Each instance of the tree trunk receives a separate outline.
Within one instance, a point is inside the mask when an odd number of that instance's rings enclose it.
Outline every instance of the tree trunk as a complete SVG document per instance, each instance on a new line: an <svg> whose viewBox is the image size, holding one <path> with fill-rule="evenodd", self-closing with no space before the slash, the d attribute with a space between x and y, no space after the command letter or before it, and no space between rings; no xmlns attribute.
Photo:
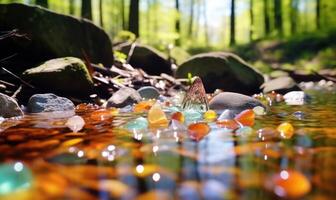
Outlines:
<svg viewBox="0 0 336 200"><path fill-rule="evenodd" d="M209 40L208 29L207 14L207 7L206 0L204 0L202 1L203 5L203 14L204 24L204 28L205 40L206 46L209 46Z"/></svg>
<svg viewBox="0 0 336 200"><path fill-rule="evenodd" d="M269 6L268 2L269 4L268 0L264 0L264 22L265 30L265 34L267 37L270 33L270 19L268 11Z"/></svg>
<svg viewBox="0 0 336 200"><path fill-rule="evenodd" d="M36 0L35 3L37 5L39 5L43 7L48 8L48 0Z"/></svg>
<svg viewBox="0 0 336 200"><path fill-rule="evenodd" d="M231 0L231 9L230 24L230 46L234 45L236 43L235 38L235 0Z"/></svg>
<svg viewBox="0 0 336 200"><path fill-rule="evenodd" d="M283 35L283 31L282 14L282 7L281 0L274 0L274 17L275 27L279 36L282 37Z"/></svg>
<svg viewBox="0 0 336 200"><path fill-rule="evenodd" d="M291 14L290 18L292 19L290 19L291 25L291 33L292 35L296 34L297 30L298 22L299 19L298 18L297 12L298 14L298 0L291 0Z"/></svg>
<svg viewBox="0 0 336 200"><path fill-rule="evenodd" d="M92 20L92 9L91 0L82 0L81 15L82 18L86 18L87 19Z"/></svg>
<svg viewBox="0 0 336 200"><path fill-rule="evenodd" d="M253 7L254 3L253 0L250 0L250 36L249 34L250 38L250 41L253 41L253 36L254 32L253 28L254 30L254 18Z"/></svg>
<svg viewBox="0 0 336 200"><path fill-rule="evenodd" d="M175 41L175 45L178 46L182 45L181 44L181 38L180 23L180 11L179 0L175 0L175 8L177 13L177 17L175 23L175 30L178 35L178 37Z"/></svg>
<svg viewBox="0 0 336 200"><path fill-rule="evenodd" d="M101 27L104 27L103 20L103 0L99 0L99 23Z"/></svg>
<svg viewBox="0 0 336 200"><path fill-rule="evenodd" d="M137 38L138 36L139 38L139 0L132 0L130 1L129 18L129 31L135 34Z"/></svg>
<svg viewBox="0 0 336 200"><path fill-rule="evenodd" d="M189 21L188 34L189 38L192 36L193 30L194 12L194 8L195 0L191 0L190 3L190 16Z"/></svg>
<svg viewBox="0 0 336 200"><path fill-rule="evenodd" d="M122 28L123 30L127 30L126 24L125 13L125 0L121 0L121 5L120 3L121 7L120 9L121 11L121 16L122 24Z"/></svg>
<svg viewBox="0 0 336 200"><path fill-rule="evenodd" d="M69 13L70 15L74 15L75 13L75 9L74 0L69 0Z"/></svg>
<svg viewBox="0 0 336 200"><path fill-rule="evenodd" d="M316 0L316 28L319 29L321 28L320 20L321 4L321 0Z"/></svg>

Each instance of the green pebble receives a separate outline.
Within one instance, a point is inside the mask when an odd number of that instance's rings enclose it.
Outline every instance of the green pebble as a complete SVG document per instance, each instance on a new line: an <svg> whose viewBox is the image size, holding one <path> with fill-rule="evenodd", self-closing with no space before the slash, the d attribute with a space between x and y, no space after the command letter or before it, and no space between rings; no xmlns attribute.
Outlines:
<svg viewBox="0 0 336 200"><path fill-rule="evenodd" d="M140 117L136 119L127 123L126 126L127 129L131 131L135 130L139 130L146 129L148 127L148 123L147 119L143 118L144 117Z"/></svg>
<svg viewBox="0 0 336 200"><path fill-rule="evenodd" d="M33 179L31 171L22 163L21 162L17 162L15 163L5 164L1 164L0 167L0 195L3 195L11 193L21 189L29 188L31 185L32 179Z"/></svg>

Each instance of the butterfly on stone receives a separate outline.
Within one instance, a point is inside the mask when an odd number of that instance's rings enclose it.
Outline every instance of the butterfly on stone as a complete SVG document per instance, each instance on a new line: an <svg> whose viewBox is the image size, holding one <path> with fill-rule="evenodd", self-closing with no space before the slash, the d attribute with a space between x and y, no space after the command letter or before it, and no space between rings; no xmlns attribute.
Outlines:
<svg viewBox="0 0 336 200"><path fill-rule="evenodd" d="M190 87L187 91L185 96L182 102L182 109L187 110L195 110L204 112L208 110L209 109L207 97L202 81L199 77L195 77Z"/></svg>

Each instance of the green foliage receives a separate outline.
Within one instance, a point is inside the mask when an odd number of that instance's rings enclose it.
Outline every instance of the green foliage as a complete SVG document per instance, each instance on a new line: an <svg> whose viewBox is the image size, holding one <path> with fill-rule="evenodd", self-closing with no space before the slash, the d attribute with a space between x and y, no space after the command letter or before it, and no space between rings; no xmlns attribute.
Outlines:
<svg viewBox="0 0 336 200"><path fill-rule="evenodd" d="M115 38L114 37L115 42L134 42L136 39L136 35L134 33L124 30L120 31L119 31Z"/></svg>
<svg viewBox="0 0 336 200"><path fill-rule="evenodd" d="M119 51L115 50L114 49L113 53L115 60L116 60L122 63L126 63L127 55Z"/></svg>

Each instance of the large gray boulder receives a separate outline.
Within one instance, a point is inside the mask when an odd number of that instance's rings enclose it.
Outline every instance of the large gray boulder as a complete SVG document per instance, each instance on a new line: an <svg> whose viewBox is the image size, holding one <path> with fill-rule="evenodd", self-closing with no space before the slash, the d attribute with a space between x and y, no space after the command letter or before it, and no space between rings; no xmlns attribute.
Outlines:
<svg viewBox="0 0 336 200"><path fill-rule="evenodd" d="M131 55L129 62L133 67L142 69L147 73L151 75L160 75L161 73L172 74L171 66L164 54L163 54L157 50L152 47L149 46L136 43L132 54ZM132 44L126 43L127 44L122 44L117 47L120 51L128 55L132 47Z"/></svg>
<svg viewBox="0 0 336 200"><path fill-rule="evenodd" d="M75 107L72 101L66 98L57 96L57 95L51 93L48 93L44 94L36 94L31 97L28 102L27 107L28 112L32 113L51 112L57 112L74 111Z"/></svg>
<svg viewBox="0 0 336 200"><path fill-rule="evenodd" d="M241 94L229 92L222 92L217 95L213 98L211 100L209 103L209 108L213 110L220 111L226 110L226 109L230 110L236 114L237 114L244 110L248 109L252 109L257 106L260 106L264 108L266 107L259 101L258 100L248 96Z"/></svg>
<svg viewBox="0 0 336 200"><path fill-rule="evenodd" d="M11 97L4 94L0 93L0 117L7 118L21 116L23 115L23 113L22 111L15 100Z"/></svg>
<svg viewBox="0 0 336 200"><path fill-rule="evenodd" d="M236 92L246 94L252 94L260 92L260 87L264 82L263 76L235 54L229 53L217 52L208 53L200 54L194 56L185 62L178 68L177 72L177 76L181 78L186 78L190 72L194 76L199 76L203 81L203 83L207 92L213 92L217 89L221 89L225 91Z"/></svg>
<svg viewBox="0 0 336 200"><path fill-rule="evenodd" d="M69 56L84 58L84 54L93 63L101 63L109 67L113 62L112 44L106 32L92 23L91 21L84 19L78 19L74 17L56 13L44 8L37 6L31 6L23 4L11 3L13 4L0 4L0 31L8 31L15 30L15 34L2 41L0 45L0 54L8 55L17 54L13 60L13 64L17 64L15 71L20 71L16 68L22 67L21 72L32 65L50 59Z"/></svg>
<svg viewBox="0 0 336 200"><path fill-rule="evenodd" d="M301 91L301 90L296 83L292 78L287 76L283 76L283 77L276 78L271 80L264 83L261 87L263 89L263 93L268 93L274 91L281 94L286 94L287 92L294 91Z"/></svg>
<svg viewBox="0 0 336 200"><path fill-rule="evenodd" d="M67 94L71 96L75 96L79 95L86 96L92 92L93 82L87 69L84 63L80 59L72 57L66 57L64 58L59 58L50 60L44 63L37 67L26 70L23 74L23 77L34 85L49 92L54 92L63 94Z"/></svg>

